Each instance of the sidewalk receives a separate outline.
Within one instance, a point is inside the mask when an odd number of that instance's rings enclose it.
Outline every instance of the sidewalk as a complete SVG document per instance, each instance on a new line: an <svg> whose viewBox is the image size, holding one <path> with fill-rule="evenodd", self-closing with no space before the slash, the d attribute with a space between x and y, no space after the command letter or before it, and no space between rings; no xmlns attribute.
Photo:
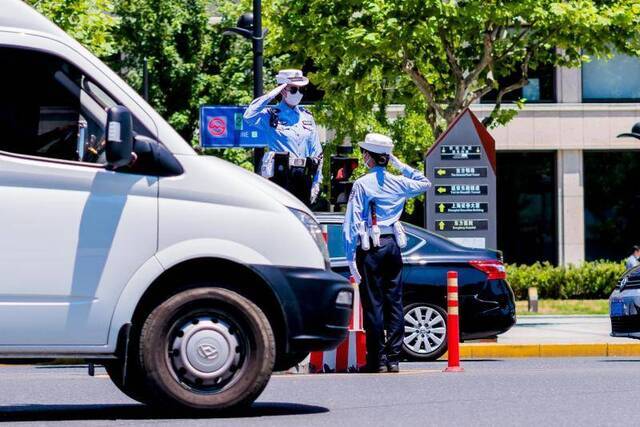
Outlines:
<svg viewBox="0 0 640 427"><path fill-rule="evenodd" d="M610 320L608 315L566 316L559 316L555 315L545 316L519 316L516 324L512 329L498 337L498 343L512 344L533 343L623 343L640 343L640 341L626 338L616 338L610 336L611 328Z"/></svg>
<svg viewBox="0 0 640 427"><path fill-rule="evenodd" d="M461 345L461 358L544 357L571 357L594 356L602 357L621 356L640 356L640 341L626 338L616 338L609 335L611 330L610 321L608 315L591 315L587 316L520 316L515 326L508 332L499 336L496 343L466 343Z"/></svg>

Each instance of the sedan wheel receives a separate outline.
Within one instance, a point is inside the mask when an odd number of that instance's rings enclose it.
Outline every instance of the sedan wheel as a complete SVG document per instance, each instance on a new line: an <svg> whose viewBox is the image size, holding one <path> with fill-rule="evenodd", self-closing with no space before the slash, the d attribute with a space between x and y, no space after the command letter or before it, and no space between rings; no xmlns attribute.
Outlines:
<svg viewBox="0 0 640 427"><path fill-rule="evenodd" d="M415 303L405 307L404 312L404 328L403 349L406 355L411 359L424 360L436 360L446 352L447 348L447 335L446 314L442 308L432 304L426 303Z"/></svg>

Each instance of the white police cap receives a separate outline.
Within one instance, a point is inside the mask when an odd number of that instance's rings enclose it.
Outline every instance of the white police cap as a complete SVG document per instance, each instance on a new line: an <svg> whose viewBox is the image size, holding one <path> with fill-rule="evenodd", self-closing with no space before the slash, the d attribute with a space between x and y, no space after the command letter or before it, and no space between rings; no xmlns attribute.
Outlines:
<svg viewBox="0 0 640 427"><path fill-rule="evenodd" d="M278 84L285 84L293 85L298 87L307 85L309 83L309 79L303 76L302 70L288 69L285 70L280 70L276 76L276 80Z"/></svg>
<svg viewBox="0 0 640 427"><path fill-rule="evenodd" d="M374 133L370 133L366 135L366 136L364 141L358 144L361 148L374 153L391 155L394 145L392 140L390 137L380 134Z"/></svg>

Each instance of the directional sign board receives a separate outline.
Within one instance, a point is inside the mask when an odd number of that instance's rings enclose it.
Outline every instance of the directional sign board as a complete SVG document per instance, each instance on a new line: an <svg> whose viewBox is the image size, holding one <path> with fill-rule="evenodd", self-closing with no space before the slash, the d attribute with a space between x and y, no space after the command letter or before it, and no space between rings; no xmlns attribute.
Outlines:
<svg viewBox="0 0 640 427"><path fill-rule="evenodd" d="M456 202L446 203L440 202L435 205L435 212L445 214L473 213L488 213L488 203L484 202Z"/></svg>
<svg viewBox="0 0 640 427"><path fill-rule="evenodd" d="M266 138L260 138L260 134L258 129L248 125L243 119L243 115L246 107L242 106L202 106L200 110L200 143L203 148L244 148L263 147L267 145L263 142Z"/></svg>
<svg viewBox="0 0 640 427"><path fill-rule="evenodd" d="M463 245L484 248L497 248L496 219L496 193L495 142L484 126L470 110L466 109L453 122L430 149L425 158L426 173L433 185L427 194L426 220L427 228Z"/></svg>
<svg viewBox="0 0 640 427"><path fill-rule="evenodd" d="M487 177L487 167L441 167L439 168L434 168L434 176L438 178L481 178Z"/></svg>

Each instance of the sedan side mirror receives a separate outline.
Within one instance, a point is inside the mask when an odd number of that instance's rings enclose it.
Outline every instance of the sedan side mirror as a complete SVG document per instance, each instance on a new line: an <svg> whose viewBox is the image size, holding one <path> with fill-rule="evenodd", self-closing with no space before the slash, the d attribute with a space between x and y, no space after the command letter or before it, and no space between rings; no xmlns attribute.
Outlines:
<svg viewBox="0 0 640 427"><path fill-rule="evenodd" d="M136 156L133 152L133 139L132 116L129 110L123 106L115 106L107 109L106 138L106 144L105 149L108 169L115 170L132 164L135 160Z"/></svg>

